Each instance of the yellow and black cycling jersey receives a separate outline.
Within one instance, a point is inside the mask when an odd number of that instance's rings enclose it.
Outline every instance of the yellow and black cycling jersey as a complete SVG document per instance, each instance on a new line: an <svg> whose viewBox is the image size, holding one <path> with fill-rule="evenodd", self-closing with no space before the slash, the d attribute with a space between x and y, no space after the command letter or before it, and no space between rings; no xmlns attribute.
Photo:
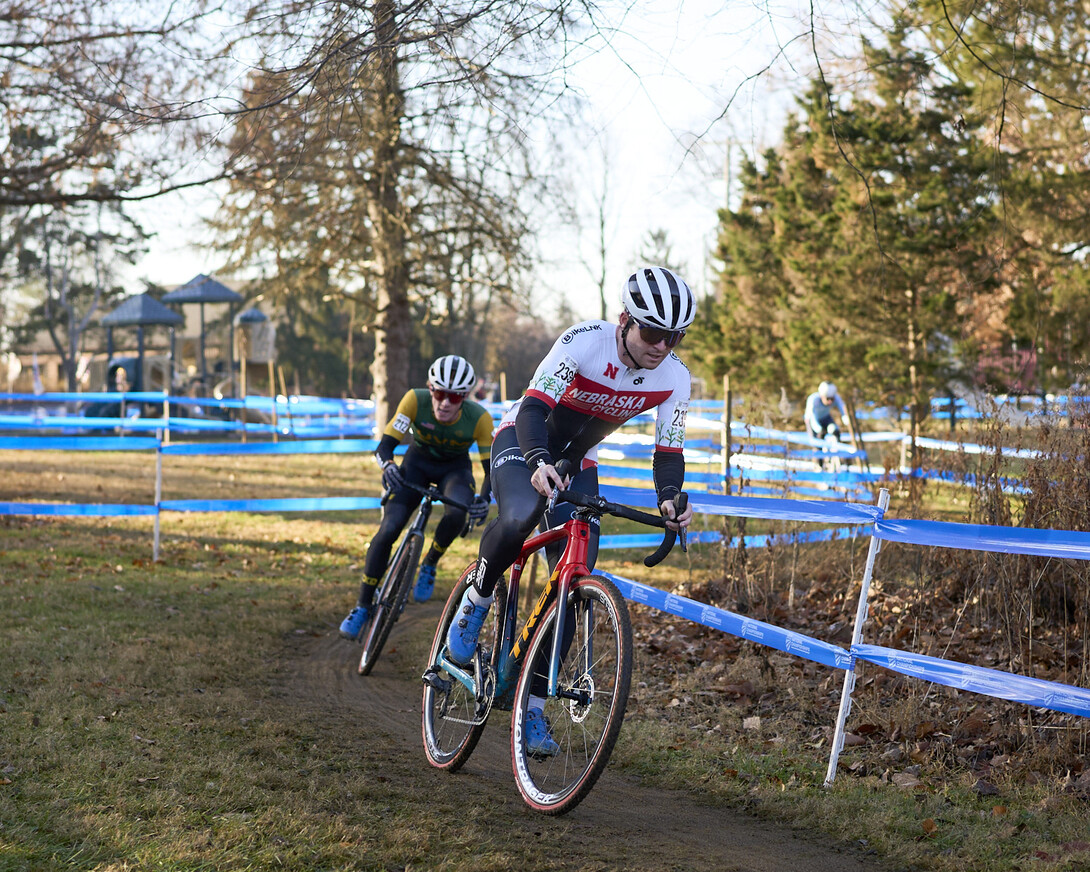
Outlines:
<svg viewBox="0 0 1090 872"><path fill-rule="evenodd" d="M428 457L435 460L450 460L467 454L471 445L476 441L482 462L487 465L490 456L493 427L492 415L480 404L467 400L461 404L456 418L451 423L441 423L436 419L429 391L425 389L411 389L402 398L393 417L385 428L383 435L402 443L411 429L414 445Z"/></svg>

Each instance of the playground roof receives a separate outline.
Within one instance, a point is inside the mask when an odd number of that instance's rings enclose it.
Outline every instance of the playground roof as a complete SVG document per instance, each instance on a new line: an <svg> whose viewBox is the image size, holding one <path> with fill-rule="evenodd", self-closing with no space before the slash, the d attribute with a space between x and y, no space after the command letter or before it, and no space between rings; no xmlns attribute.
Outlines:
<svg viewBox="0 0 1090 872"><path fill-rule="evenodd" d="M234 303L241 302L244 297L212 277L199 273L197 276L164 296L162 302L171 303Z"/></svg>
<svg viewBox="0 0 1090 872"><path fill-rule="evenodd" d="M176 326L185 322L182 316L156 300L147 293L143 293L128 298L112 311L103 317L101 321L102 326L111 327L161 325Z"/></svg>

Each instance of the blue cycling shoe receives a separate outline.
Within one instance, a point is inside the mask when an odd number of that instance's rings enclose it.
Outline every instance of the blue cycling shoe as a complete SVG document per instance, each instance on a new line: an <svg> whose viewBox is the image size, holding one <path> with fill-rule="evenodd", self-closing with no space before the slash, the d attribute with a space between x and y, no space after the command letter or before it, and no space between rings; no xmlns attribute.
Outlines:
<svg viewBox="0 0 1090 872"><path fill-rule="evenodd" d="M560 748L551 735L550 725L540 708L534 708L528 709L525 724L525 740L528 753L531 757L543 758L556 756L559 752Z"/></svg>
<svg viewBox="0 0 1090 872"><path fill-rule="evenodd" d="M427 602L431 598L434 588L436 573L436 565L425 563L420 566L419 574L414 588L413 595L414 600L419 603Z"/></svg>
<svg viewBox="0 0 1090 872"><path fill-rule="evenodd" d="M356 606L341 623L339 630L340 636L346 639L352 640L356 640L360 637L370 618L371 614L371 608L366 606Z"/></svg>
<svg viewBox="0 0 1090 872"><path fill-rule="evenodd" d="M448 631L447 641L448 653L452 661L463 666L468 665L472 660L477 647L480 632L490 607L490 603L485 605L475 605L469 599L469 595L473 588L469 587L463 596L457 614Z"/></svg>

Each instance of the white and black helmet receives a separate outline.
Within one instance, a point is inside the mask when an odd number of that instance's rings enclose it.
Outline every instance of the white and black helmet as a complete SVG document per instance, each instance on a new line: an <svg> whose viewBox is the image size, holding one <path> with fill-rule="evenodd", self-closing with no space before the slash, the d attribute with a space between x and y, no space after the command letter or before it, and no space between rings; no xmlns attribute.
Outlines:
<svg viewBox="0 0 1090 872"><path fill-rule="evenodd" d="M838 394L836 386L834 383L826 381L822 381L819 386L818 390L819 396L822 400L831 400L836 398Z"/></svg>
<svg viewBox="0 0 1090 872"><path fill-rule="evenodd" d="M468 361L458 355L448 355L437 358L428 369L428 382L431 387L442 390L465 394L472 388L476 380L474 369Z"/></svg>
<svg viewBox="0 0 1090 872"><path fill-rule="evenodd" d="M640 267L624 284L622 298L623 307L638 323L671 331L682 331L693 322L696 312L695 301L691 290L685 281L671 270L661 267Z"/></svg>

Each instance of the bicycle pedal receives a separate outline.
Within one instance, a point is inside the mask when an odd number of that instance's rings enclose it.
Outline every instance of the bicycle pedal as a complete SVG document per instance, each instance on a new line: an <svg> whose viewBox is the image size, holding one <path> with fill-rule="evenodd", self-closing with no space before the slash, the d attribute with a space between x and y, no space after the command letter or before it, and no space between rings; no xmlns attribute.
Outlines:
<svg viewBox="0 0 1090 872"><path fill-rule="evenodd" d="M437 692L442 693L448 693L451 687L451 682L442 679L434 668L430 668L423 673L422 678L423 683L427 685Z"/></svg>

